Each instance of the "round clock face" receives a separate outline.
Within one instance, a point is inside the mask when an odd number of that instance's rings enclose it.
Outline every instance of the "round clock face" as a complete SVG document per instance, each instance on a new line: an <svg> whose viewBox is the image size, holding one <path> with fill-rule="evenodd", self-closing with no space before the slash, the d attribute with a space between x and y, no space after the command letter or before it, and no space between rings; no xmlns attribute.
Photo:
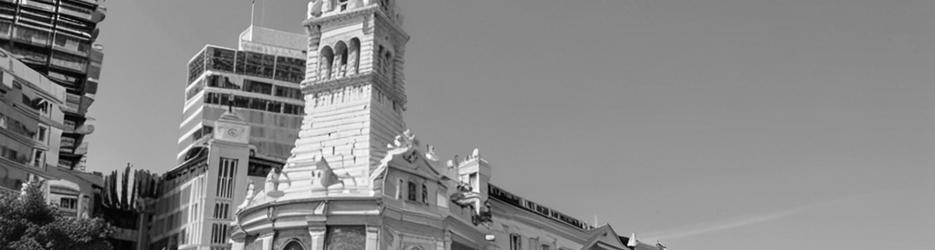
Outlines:
<svg viewBox="0 0 935 250"><path fill-rule="evenodd" d="M235 137L239 135L239 131L235 128L231 128L227 130L227 134L230 136Z"/></svg>

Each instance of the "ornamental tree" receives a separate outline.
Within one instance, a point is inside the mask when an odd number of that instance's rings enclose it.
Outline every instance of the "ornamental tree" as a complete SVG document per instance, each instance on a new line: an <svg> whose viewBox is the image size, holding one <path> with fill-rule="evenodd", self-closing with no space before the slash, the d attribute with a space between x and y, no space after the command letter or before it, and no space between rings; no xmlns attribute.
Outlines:
<svg viewBox="0 0 935 250"><path fill-rule="evenodd" d="M19 196L0 196L0 250L14 250L66 249L70 250L113 249L106 239L114 230L106 222L98 218L78 218L64 215L44 199L40 183L31 181L25 185L23 193Z"/></svg>

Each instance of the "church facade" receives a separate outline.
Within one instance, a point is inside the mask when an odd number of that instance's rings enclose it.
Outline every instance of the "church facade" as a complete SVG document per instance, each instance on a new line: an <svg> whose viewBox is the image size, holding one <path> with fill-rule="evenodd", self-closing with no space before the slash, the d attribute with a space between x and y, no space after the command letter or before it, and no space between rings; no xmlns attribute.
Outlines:
<svg viewBox="0 0 935 250"><path fill-rule="evenodd" d="M492 184L492 166L477 149L464 159L440 160L432 146L421 143L406 127L403 117L406 106L404 59L408 36L402 27L402 19L394 0L315 0L308 4L308 17L304 23L308 36L305 80L301 83L305 104L305 113L296 146L281 171L270 171L263 183L249 183L243 202L238 206L230 230L231 249L274 250L364 249L415 250L519 249L552 250L591 249L663 249L662 245L641 243L633 237L622 237L608 225L597 227L553 209L509 192Z"/></svg>

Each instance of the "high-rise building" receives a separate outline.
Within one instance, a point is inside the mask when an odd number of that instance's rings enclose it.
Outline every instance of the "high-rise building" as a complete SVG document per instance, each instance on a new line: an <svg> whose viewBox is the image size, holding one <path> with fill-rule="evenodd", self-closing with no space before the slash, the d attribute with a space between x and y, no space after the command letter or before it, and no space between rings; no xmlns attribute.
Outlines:
<svg viewBox="0 0 935 250"><path fill-rule="evenodd" d="M223 249L227 246L229 224L233 221L234 208L244 199L247 183L263 183L269 172L280 169L293 148L301 122L304 105L299 87L305 73L305 36L250 25L240 36L238 50L211 45L206 46L189 61L189 82L186 88L186 97L180 129L178 165L159 178L155 198L149 200L144 223L147 227L141 230L148 237L137 244L153 249Z"/></svg>
<svg viewBox="0 0 935 250"><path fill-rule="evenodd" d="M183 110L183 120L180 125L179 150L177 158L181 162L187 152L215 132L214 122L228 109L228 105L233 106L234 111L251 126L250 144L255 153L281 161L288 157L296 139L301 122L304 105L299 85L305 75L305 37L300 34L295 34L254 26L250 26L239 36L239 49L230 49L208 44L189 61L189 79L186 89L186 100Z"/></svg>
<svg viewBox="0 0 935 250"><path fill-rule="evenodd" d="M93 43L99 34L98 25L105 17L106 9L101 5L104 0L0 0L0 47L8 51L35 70L43 74L66 90L66 97L64 101L64 125L57 162L52 163L63 168L83 170L88 146L85 136L93 131L92 120L86 114L97 92L103 58L102 47Z"/></svg>
<svg viewBox="0 0 935 250"><path fill-rule="evenodd" d="M402 21L395 0L314 0L309 3L308 18L304 23L309 37L306 79L302 83L306 112L296 145L281 172L270 171L263 185L250 184L234 216L236 221L220 231L221 239L230 234L231 249L283 249L287 250L360 249L424 250L431 249L459 250L482 249L527 250L616 249L663 250L662 246L643 243L632 237L619 236L609 225L595 227L567 214L514 194L491 183L494 167L475 150L465 159L456 158L442 163L431 145L423 146L406 128L402 115L406 108L404 65L405 47L409 37L402 28Z"/></svg>

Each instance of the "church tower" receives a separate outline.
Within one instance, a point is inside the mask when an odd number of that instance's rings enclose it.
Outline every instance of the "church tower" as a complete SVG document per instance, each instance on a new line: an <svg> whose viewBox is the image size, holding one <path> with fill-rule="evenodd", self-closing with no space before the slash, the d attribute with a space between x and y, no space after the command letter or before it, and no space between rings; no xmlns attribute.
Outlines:
<svg viewBox="0 0 935 250"><path fill-rule="evenodd" d="M387 152L387 144L393 143L393 138L404 130L405 126L402 115L406 108L405 79L403 75L405 46L410 37L401 29L402 21L396 10L395 0L312 0L308 6L308 19L303 23L309 35L309 43L307 53L306 77L301 86L305 100L305 115L296 145L282 172L289 177L290 186L285 198L307 197L310 193L316 193L312 178L316 170L322 168L320 162L326 162L342 184L323 192L347 195L371 195L374 185L368 181L371 173Z"/></svg>

